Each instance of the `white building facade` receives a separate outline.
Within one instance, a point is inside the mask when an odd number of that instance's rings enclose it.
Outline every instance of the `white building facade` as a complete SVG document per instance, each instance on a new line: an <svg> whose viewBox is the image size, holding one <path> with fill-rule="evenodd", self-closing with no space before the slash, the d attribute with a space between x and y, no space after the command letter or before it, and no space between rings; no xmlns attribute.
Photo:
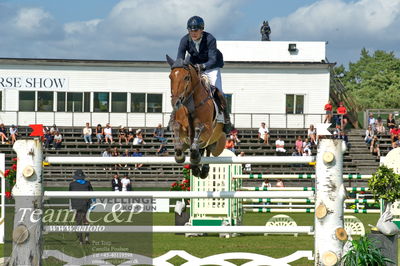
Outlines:
<svg viewBox="0 0 400 266"><path fill-rule="evenodd" d="M0 62L0 85L1 97L0 122L8 125L13 124L22 125L37 124L80 127L88 121L92 125L110 123L114 126L143 127L154 127L157 123L167 124L171 110L170 97L169 65L163 61L119 61L85 60L33 59L10 59L2 58ZM324 113L323 108L329 97L330 64L325 62L325 42L261 42L219 41L218 47L224 55L225 65L222 71L223 90L226 94L235 126L239 128L253 128L265 121L270 128L302 128L322 121Z"/></svg>

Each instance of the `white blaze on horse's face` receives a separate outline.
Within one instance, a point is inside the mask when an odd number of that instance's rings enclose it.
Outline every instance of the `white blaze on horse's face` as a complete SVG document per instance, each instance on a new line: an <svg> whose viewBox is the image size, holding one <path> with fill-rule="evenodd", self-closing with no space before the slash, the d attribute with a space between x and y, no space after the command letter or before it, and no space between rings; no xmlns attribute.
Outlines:
<svg viewBox="0 0 400 266"><path fill-rule="evenodd" d="M179 71L178 69L175 73L175 78L177 78L179 73Z"/></svg>

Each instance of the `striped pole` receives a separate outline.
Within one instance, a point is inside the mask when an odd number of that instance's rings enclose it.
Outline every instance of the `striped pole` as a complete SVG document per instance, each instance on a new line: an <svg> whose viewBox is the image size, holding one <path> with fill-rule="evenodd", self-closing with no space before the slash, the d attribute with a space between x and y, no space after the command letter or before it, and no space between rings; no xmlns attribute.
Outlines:
<svg viewBox="0 0 400 266"><path fill-rule="evenodd" d="M267 213L312 213L314 212L314 208L296 209L285 208L273 209L269 208L269 206L265 206L263 209L262 207L256 208L245 208L244 211L246 212ZM353 209L344 209L345 214L346 213L364 213L362 214L371 213L380 213L380 210L376 209L365 209L361 210Z"/></svg>
<svg viewBox="0 0 400 266"><path fill-rule="evenodd" d="M294 175L280 174L249 174L245 175L234 175L233 178L240 179L270 179L268 178L275 179L315 179L315 174L298 174ZM351 174L347 174L342 176L344 177L342 178L351 180L358 179L369 179L373 176L371 175Z"/></svg>
<svg viewBox="0 0 400 266"><path fill-rule="evenodd" d="M315 187L241 187L241 190L244 191L315 191ZM347 191L356 192L364 192L369 191L369 188L365 187L347 187L346 189Z"/></svg>
<svg viewBox="0 0 400 266"><path fill-rule="evenodd" d="M264 198L260 198L258 199L244 199L243 202L260 203L313 203L316 201L313 199L302 199L278 198L274 199L270 198L262 199ZM376 201L372 199L347 199L346 198L345 203L364 203L362 204L369 203L376 203Z"/></svg>

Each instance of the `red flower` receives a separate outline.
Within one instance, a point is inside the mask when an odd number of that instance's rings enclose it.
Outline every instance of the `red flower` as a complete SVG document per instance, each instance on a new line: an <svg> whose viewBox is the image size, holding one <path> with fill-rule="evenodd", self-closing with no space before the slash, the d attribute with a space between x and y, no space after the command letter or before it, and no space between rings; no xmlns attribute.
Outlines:
<svg viewBox="0 0 400 266"><path fill-rule="evenodd" d="M177 184L175 181L172 185L172 187L176 186Z"/></svg>
<svg viewBox="0 0 400 266"><path fill-rule="evenodd" d="M185 182L185 184L190 182L190 180L189 179L185 179L183 182L184 184Z"/></svg>
<svg viewBox="0 0 400 266"><path fill-rule="evenodd" d="M5 193L5 197L9 199L11 198L11 192L10 191L6 191Z"/></svg>
<svg viewBox="0 0 400 266"><path fill-rule="evenodd" d="M190 169L190 164L187 164L185 165L184 166L185 169Z"/></svg>
<svg viewBox="0 0 400 266"><path fill-rule="evenodd" d="M17 161L17 157L13 157L15 158L12 158L12 161Z"/></svg>
<svg viewBox="0 0 400 266"><path fill-rule="evenodd" d="M15 164L13 164L11 168L11 169L15 171L17 169L17 165Z"/></svg>
<svg viewBox="0 0 400 266"><path fill-rule="evenodd" d="M4 176L7 177L9 175L10 171L10 169L8 169L4 172Z"/></svg>
<svg viewBox="0 0 400 266"><path fill-rule="evenodd" d="M190 187L191 186L187 187L187 191L190 191Z"/></svg>

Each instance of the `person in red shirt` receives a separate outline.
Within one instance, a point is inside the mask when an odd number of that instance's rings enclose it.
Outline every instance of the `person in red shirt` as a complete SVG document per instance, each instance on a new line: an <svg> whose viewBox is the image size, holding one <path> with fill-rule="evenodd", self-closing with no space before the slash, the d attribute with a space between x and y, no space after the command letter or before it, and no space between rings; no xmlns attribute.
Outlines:
<svg viewBox="0 0 400 266"><path fill-rule="evenodd" d="M331 122L332 116L332 108L333 110L332 104L330 100L327 101L329 102L325 105L324 109L326 113L324 123L328 122L329 123Z"/></svg>
<svg viewBox="0 0 400 266"><path fill-rule="evenodd" d="M342 117L341 122L341 128L343 131L348 122L347 114L347 110L345 106L344 108L343 102L341 102L340 101L339 106L337 109L337 114L341 116Z"/></svg>
<svg viewBox="0 0 400 266"><path fill-rule="evenodd" d="M390 129L391 142L393 143L397 141L398 140L398 136L400 132L400 125L399 128L393 127L395 128Z"/></svg>

